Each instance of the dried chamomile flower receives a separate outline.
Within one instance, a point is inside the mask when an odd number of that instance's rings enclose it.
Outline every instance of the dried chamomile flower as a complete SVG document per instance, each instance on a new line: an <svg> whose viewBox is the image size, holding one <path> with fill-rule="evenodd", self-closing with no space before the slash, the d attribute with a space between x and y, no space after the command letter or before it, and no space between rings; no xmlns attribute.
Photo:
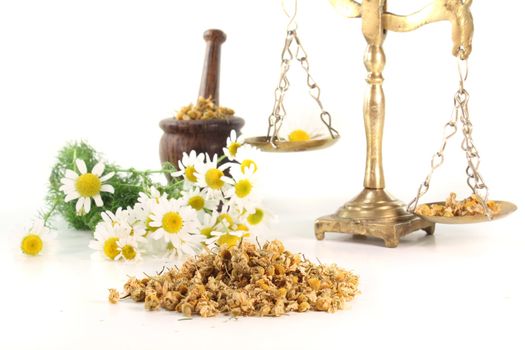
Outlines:
<svg viewBox="0 0 525 350"><path fill-rule="evenodd" d="M455 193L451 193L444 204L423 204L416 209L416 213L420 215L427 216L456 217L479 215L485 215L485 209L481 199L476 195L474 194L460 202L456 199L457 195ZM487 206L493 215L498 214L501 210L501 205L494 201L487 201Z"/></svg>
<svg viewBox="0 0 525 350"><path fill-rule="evenodd" d="M108 299L111 304L117 304L120 299L120 293L115 289L109 289L109 294Z"/></svg>
<svg viewBox="0 0 525 350"><path fill-rule="evenodd" d="M215 105L210 96L209 98L199 97L196 105L191 104L187 106L182 107L178 112L175 118L178 120L198 120L221 119L226 119L234 116L235 112L232 109Z"/></svg>
<svg viewBox="0 0 525 350"><path fill-rule="evenodd" d="M133 300L144 303L147 310L163 309L183 313L187 318L197 314L203 317L211 317L221 313L233 316L278 316L291 312L305 312L310 310L332 312L343 309L346 302L351 301L358 293L358 277L350 272L333 265L316 265L300 255L289 252L280 241L267 242L263 247L258 247L251 243L241 241L237 246L222 245L216 252L208 251L185 262L180 269L175 268L155 276L142 279L130 278L123 288Z"/></svg>

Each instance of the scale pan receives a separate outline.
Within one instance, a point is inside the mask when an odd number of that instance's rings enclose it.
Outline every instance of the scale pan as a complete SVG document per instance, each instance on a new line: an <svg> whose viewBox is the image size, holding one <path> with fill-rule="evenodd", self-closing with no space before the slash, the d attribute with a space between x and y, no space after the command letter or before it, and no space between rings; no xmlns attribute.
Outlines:
<svg viewBox="0 0 525 350"><path fill-rule="evenodd" d="M517 206L511 202L501 201L494 201L499 204L501 208L500 213L493 215L492 220L490 220L484 215L459 216L457 217L431 216L422 215L415 213L420 217L427 221L440 224L467 224L478 223L496 220L504 217L512 213L517 210ZM444 205L444 202L435 202L433 203L425 203L430 206L436 204Z"/></svg>
<svg viewBox="0 0 525 350"><path fill-rule="evenodd" d="M266 136L260 136L256 137L248 138L244 142L258 148L262 151L267 152L299 152L304 151L317 150L329 147L338 141L339 135L334 138L313 139L306 141L296 141L292 142L284 139L280 139L275 142L276 146L275 148L269 141L269 138Z"/></svg>

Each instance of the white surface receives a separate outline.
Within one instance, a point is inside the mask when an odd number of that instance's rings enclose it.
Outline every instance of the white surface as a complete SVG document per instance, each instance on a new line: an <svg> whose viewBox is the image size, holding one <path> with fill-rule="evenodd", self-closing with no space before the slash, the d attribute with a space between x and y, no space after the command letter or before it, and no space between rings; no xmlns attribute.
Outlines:
<svg viewBox="0 0 525 350"><path fill-rule="evenodd" d="M129 275L151 274L161 269L165 262L148 260L139 264L121 264L93 259L88 249L89 233L61 230L55 255L33 259L16 256L1 242L0 263L3 281L1 290L3 330L0 342L1 349L94 349L101 348L142 349L154 346L207 349L211 347L219 349L384 349L472 349L476 348L523 349L525 342L522 336L523 314L525 310L523 274L525 263L523 231L515 229L523 219L517 215L492 224L460 227L440 226L435 237L415 233L405 238L397 249L385 249L379 241L356 242L347 235L332 234L320 243L313 238L311 218L339 204L337 200L313 202L302 213L298 201L268 202L285 220L275 228L273 236L281 238L290 250L304 253L310 259L318 258L323 263L336 263L360 275L360 295L342 311L332 314L314 312L273 318L240 318L236 320L225 317L185 320L181 314L164 311L146 312L143 305L128 301L113 305L107 302L107 289L113 287L121 288Z"/></svg>
<svg viewBox="0 0 525 350"><path fill-rule="evenodd" d="M57 151L66 141L84 138L121 166L158 168L159 121L196 98L201 72L204 46L201 36L205 28L220 27L229 35L223 47L221 101L246 119L245 134L263 134L277 79L285 22L277 1L205 0L194 1L66 0L20 0L0 2L0 160L1 199L0 204L0 270L3 274L0 348L142 348L153 343L171 347L180 344L223 348L254 343L252 348L351 348L473 348L477 346L524 349L525 343L521 334L525 311L523 300L523 215L520 211L505 220L485 225L458 227L438 227L436 238L413 234L392 251L374 243L364 244L333 233L322 243L313 239L312 222L318 216L330 213L361 190L365 153L361 111L365 72L361 61L365 46L358 20L341 19L325 1L300 1L299 30L311 60L312 72L323 89L323 100L344 138L330 150L304 154L263 156L264 182L270 206L282 219L271 235L283 239L290 249L355 270L361 277L361 294L346 311L332 315L316 313L286 316L278 319L226 319L178 321L181 316L165 312L146 313L136 304L109 305L105 301L107 287L121 286L127 273L159 270L161 262L126 265L92 261L87 246L89 234L60 230L56 255L28 260L11 254L10 237L25 226L44 204L47 176ZM451 57L450 26L441 22L409 34L389 33L385 46L388 62L385 70L387 105L384 147L384 163L388 190L408 202L427 173L431 155L439 147L442 125L448 120L457 83L455 60ZM475 141L482 157L481 169L495 199L511 200L523 208L521 151L524 147L522 110L524 70L511 66L525 61L524 49L519 44L524 3L515 1L509 9L494 10L495 1L473 1L476 30L468 84ZM445 165L435 176L427 200L443 199L451 190L467 195L463 176L465 166L458 139L449 146ZM306 93L303 75L295 68L287 107L292 116L315 120L317 111ZM426 0L389 1L390 10L406 14L426 4Z"/></svg>

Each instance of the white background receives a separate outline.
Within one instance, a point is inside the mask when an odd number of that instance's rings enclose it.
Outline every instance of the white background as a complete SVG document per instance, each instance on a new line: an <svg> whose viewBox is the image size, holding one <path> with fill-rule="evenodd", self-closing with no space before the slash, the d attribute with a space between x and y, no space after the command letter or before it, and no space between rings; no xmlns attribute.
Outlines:
<svg viewBox="0 0 525 350"><path fill-rule="evenodd" d="M362 293L349 310L333 315L296 315L276 320L195 320L184 322L167 313L146 314L134 305L106 306L104 288L120 285L126 274L158 268L153 262L124 267L92 262L86 245L90 234L61 231L57 253L48 259L28 260L12 255L12 249L2 243L2 271L8 276L2 284L7 311L0 313L4 331L0 339L1 348L29 347L35 345L39 348L82 347L92 343L137 345L163 340L197 345L201 342L234 348L238 338L244 346L251 336L255 348L321 346L376 348L380 346L414 348L440 346L448 348L503 344L503 348L524 348L517 324L523 324L523 233L521 211L504 221L466 227L438 227L436 238L411 235L395 251L382 248L378 242L358 243L337 234L320 243L313 240L313 219L330 213L361 190L364 170L365 146L362 113L365 70L361 61L366 46L360 30L360 19L342 19L326 1L299 0L299 33L310 58L313 75L322 88L322 98L343 138L332 148L318 152L261 156L266 173L263 182L270 207L281 217L271 236L282 238L289 247L354 270L362 276ZM246 121L245 135L264 134L279 71L279 58L287 24L278 1L203 0L187 1L145 1L1 0L0 5L0 121L2 242L26 224L44 204L47 177L57 151L69 140L85 139L118 164L146 169L158 167L159 120L173 115L179 107L197 99L204 52L203 30L220 27L229 35L222 51L221 104L234 108ZM387 64L384 74L387 109L384 143L384 164L388 191L409 202L428 170L431 155L439 148L444 123L449 119L458 79L448 23L433 24L412 33L389 33L385 45ZM481 170L494 199L504 199L522 205L523 89L525 55L521 44L523 3L475 1L472 7L476 28L468 84L475 143L482 156ZM459 151L459 137L449 146L444 167L435 175L428 200L441 199L451 191L468 194L464 176L464 155ZM292 71L290 95L287 104L291 123L315 125L318 113L308 95L302 73L296 66ZM391 0L388 8L395 13L409 13L427 4L421 0Z"/></svg>

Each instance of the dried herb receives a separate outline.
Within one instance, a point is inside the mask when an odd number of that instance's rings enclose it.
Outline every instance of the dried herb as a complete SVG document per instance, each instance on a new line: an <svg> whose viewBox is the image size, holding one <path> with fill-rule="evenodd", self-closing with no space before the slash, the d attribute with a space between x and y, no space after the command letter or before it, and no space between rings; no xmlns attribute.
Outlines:
<svg viewBox="0 0 525 350"><path fill-rule="evenodd" d="M291 312L305 312L311 310L333 312L344 308L345 303L353 299L358 292L358 277L350 272L333 265L316 265L298 254L294 254L286 250L280 241L270 241L261 248L245 241L234 247L223 246L216 252L209 251L185 262L180 269L174 268L159 275L140 279L131 277L124 286L124 290L135 302L144 302L146 310L157 310L161 308L182 313L186 318L196 314L207 318L221 313L233 316L278 316Z"/></svg>
<svg viewBox="0 0 525 350"><path fill-rule="evenodd" d="M221 107L214 104L210 96L209 98L199 97L196 105L191 104L180 109L175 118L179 120L198 120L221 119L226 119L234 116L234 110L225 107Z"/></svg>
<svg viewBox="0 0 525 350"><path fill-rule="evenodd" d="M420 206L416 209L416 213L421 215L428 216L454 217L458 217L478 215L485 215L485 211L482 202L478 196L474 194L467 198L461 201L457 201L455 193L451 193L444 204L434 204L430 205L424 204ZM494 201L487 201L487 206L493 215L498 214L501 210L501 205Z"/></svg>

